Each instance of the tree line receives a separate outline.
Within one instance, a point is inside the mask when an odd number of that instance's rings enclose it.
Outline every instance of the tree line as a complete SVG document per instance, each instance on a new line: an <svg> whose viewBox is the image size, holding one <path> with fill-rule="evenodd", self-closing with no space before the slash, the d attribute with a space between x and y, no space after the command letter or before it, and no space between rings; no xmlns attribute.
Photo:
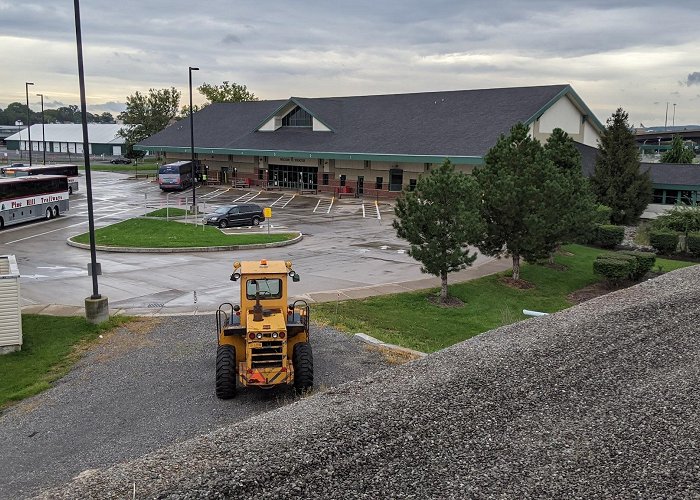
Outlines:
<svg viewBox="0 0 700 500"><path fill-rule="evenodd" d="M583 175L580 154L571 137L560 129L555 129L544 145L530 136L528 127L521 123L515 124L508 134L503 134L485 156L483 165L475 168L471 175L458 172L448 159L428 175L419 178L413 191L407 191L396 201L394 225L398 235L410 244L409 254L420 262L422 271L441 278L440 300L444 303L448 300L447 274L469 267L477 257L476 248L484 255L510 258L512 262L512 280L520 280L520 261L535 262L549 258L562 243L585 242L592 236L600 205L609 206L611 222L626 225L636 222L651 199L652 185L649 173L640 171L639 155L634 135L629 126L627 113L620 107L607 122L607 126L600 139L594 174L590 180Z"/></svg>
<svg viewBox="0 0 700 500"><path fill-rule="evenodd" d="M82 123L82 119L80 109L77 105L70 105L56 108L44 109L44 123L51 124L78 123ZM15 125L17 121L21 121L23 125L27 125L27 108L26 104L18 102L13 102L4 109L0 109L0 125ZM110 112L105 112L98 114L88 113L87 118L88 123L116 123L115 117ZM40 111L34 111L30 109L29 112L31 124L42 123L42 116Z"/></svg>
<svg viewBox="0 0 700 500"><path fill-rule="evenodd" d="M126 126L119 130L119 135L125 139L126 156L131 158L142 157L144 153L133 149L134 145L155 134L174 122L189 116L189 106L180 107L181 92L172 86L170 89L151 89L146 93L136 92L127 98L125 111L117 116ZM208 100L201 106L193 106L192 112L197 112L212 103L219 102L257 101L257 97L243 85L233 82L225 81L220 85L215 85L204 83L197 90Z"/></svg>

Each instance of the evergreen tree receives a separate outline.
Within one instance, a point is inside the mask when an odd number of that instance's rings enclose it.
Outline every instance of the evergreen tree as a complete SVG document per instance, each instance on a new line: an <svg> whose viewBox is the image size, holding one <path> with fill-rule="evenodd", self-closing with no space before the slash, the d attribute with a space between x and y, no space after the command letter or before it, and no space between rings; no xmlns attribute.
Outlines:
<svg viewBox="0 0 700 500"><path fill-rule="evenodd" d="M692 161L695 157L694 151L684 145L682 137L679 135L674 135L672 140L671 149L663 153L661 157L661 163L692 163Z"/></svg>
<svg viewBox="0 0 700 500"><path fill-rule="evenodd" d="M600 203L612 208L611 221L615 224L631 224L636 222L650 201L652 192L652 185L649 173L640 171L640 164L638 150L634 135L628 124L628 115L621 107L607 121L607 127L600 139L594 174L591 178L591 185L595 195Z"/></svg>
<svg viewBox="0 0 700 500"><path fill-rule="evenodd" d="M485 165L474 170L482 194L481 213L486 225L485 236L478 245L479 250L486 255L497 256L510 254L513 264L513 279L520 279L520 258L530 261L546 258L557 246L557 239L568 222L562 218L561 213L569 203L566 178L547 156L541 144L530 136L527 125L519 123L512 127L508 136L502 135L485 156Z"/></svg>
<svg viewBox="0 0 700 500"><path fill-rule="evenodd" d="M397 201L395 209L396 218L393 224L399 237L410 242L410 255L423 264L420 271L441 277L440 301L445 303L448 297L447 280L448 273L460 270L472 264L476 258L476 252L470 252L468 245L477 242L480 238L483 227L478 208L478 191L474 178L456 171L450 161L446 160L438 169L432 170L430 174L419 178L414 191L405 191Z"/></svg>
<svg viewBox="0 0 700 500"><path fill-rule="evenodd" d="M587 240L593 230L597 215L596 210L596 202L588 181L583 175L581 161L581 155L571 137L561 129L555 128L543 147L546 155L560 171L564 178L562 184L566 191L565 199L569 201L561 207L559 213L563 223L558 228L561 232L552 236L558 243L567 243Z"/></svg>

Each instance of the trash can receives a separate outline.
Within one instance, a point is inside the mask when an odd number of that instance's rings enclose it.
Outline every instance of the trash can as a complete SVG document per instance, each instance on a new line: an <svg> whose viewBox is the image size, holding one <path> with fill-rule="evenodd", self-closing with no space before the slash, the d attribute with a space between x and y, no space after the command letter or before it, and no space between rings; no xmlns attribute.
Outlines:
<svg viewBox="0 0 700 500"><path fill-rule="evenodd" d="M20 275L14 255L0 255L0 354L4 354L20 350L22 345L22 328L20 298L20 285L19 281Z"/></svg>

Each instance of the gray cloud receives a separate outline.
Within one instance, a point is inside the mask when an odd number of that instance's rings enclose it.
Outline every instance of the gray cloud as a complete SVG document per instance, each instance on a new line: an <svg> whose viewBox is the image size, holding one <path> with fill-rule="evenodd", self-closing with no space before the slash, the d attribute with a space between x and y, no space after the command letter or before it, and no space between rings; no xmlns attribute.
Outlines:
<svg viewBox="0 0 700 500"><path fill-rule="evenodd" d="M173 86L186 89L188 65L201 67L193 83L231 81L242 83L262 98L284 98L290 95L323 96L560 83L571 83L602 120L622 104L636 121L659 122L659 112L648 103L666 101L672 89L681 89L677 101L682 104L687 87L700 84L700 73L690 73L683 87L665 75L683 75L690 69L656 54L669 52L682 53L695 43L700 16L694 0L673 0L660 8L657 0L588 0L584 2L562 2L558 0L531 0L525 9L521 0L486 1L432 0L360 0L338 3L316 0L297 2L271 0L262 7L260 1L242 0L232 9L230 1L212 0L202 10L183 0L122 0L117 2L94 0L81 4L87 90L92 109L114 103L113 112L134 91ZM49 94L55 86L62 102L78 102L72 3L29 0L22 3L0 0L3 22L2 37L9 37L16 59L4 60L2 101L22 100L24 80L35 81ZM632 67L621 67L628 56Z"/></svg>
<svg viewBox="0 0 700 500"><path fill-rule="evenodd" d="M222 38L222 43L227 44L237 44L241 43L241 38L234 34L228 34Z"/></svg>
<svg viewBox="0 0 700 500"><path fill-rule="evenodd" d="M93 110L99 110L99 112L103 112L120 113L126 109L126 102L121 102L109 101L109 102L93 104L89 107Z"/></svg>
<svg viewBox="0 0 700 500"><path fill-rule="evenodd" d="M693 85L700 85L700 72L693 72L688 75L686 85L689 87Z"/></svg>

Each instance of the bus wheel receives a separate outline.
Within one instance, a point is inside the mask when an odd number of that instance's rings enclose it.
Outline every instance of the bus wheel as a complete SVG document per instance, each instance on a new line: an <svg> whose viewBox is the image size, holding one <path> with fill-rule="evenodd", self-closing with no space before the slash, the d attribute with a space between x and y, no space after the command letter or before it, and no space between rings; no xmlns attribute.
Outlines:
<svg viewBox="0 0 700 500"><path fill-rule="evenodd" d="M227 220L224 219L220 221L218 225L221 228L225 228L229 225L228 224Z"/></svg>
<svg viewBox="0 0 700 500"><path fill-rule="evenodd" d="M55 206L54 209L54 217L59 217L59 215L60 215L58 206Z"/></svg>
<svg viewBox="0 0 700 500"><path fill-rule="evenodd" d="M45 216L46 220L52 219L53 217L53 212L51 208L48 208L47 207Z"/></svg>

